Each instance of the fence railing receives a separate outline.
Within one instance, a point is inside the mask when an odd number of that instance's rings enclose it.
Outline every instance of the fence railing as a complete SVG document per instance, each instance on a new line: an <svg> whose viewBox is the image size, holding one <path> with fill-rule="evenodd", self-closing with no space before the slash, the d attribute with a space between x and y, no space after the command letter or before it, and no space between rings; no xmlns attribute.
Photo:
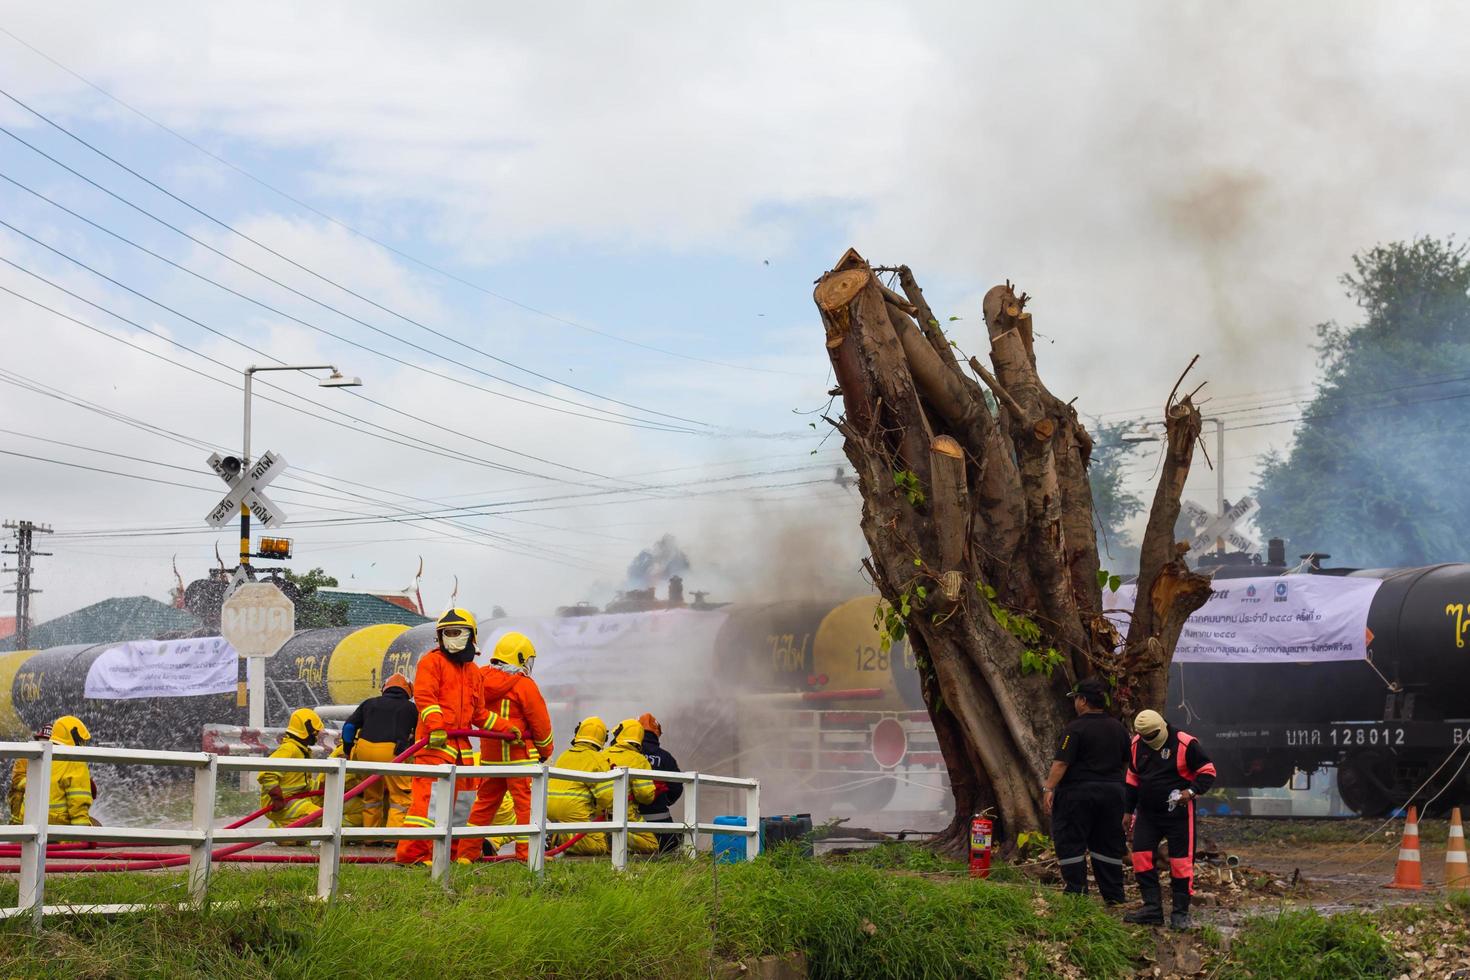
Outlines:
<svg viewBox="0 0 1470 980"><path fill-rule="evenodd" d="M48 844L59 840L189 847L177 866L187 868L189 905L206 908L216 845L284 841L317 842L319 865L315 897L328 902L337 894L343 846L357 840L430 840L433 845L430 876L447 887L453 867L452 850L454 840L496 837L525 837L528 841L528 869L543 877L550 834L608 833L612 866L620 870L628 865L629 833L681 834L686 856L695 856L699 834L744 835L747 858L755 858L759 848L760 805L758 780L695 773L621 769L598 773L563 769L543 764L468 766L306 759L298 760L115 748L86 748L35 742L0 742L0 758L28 759L24 825L0 825L0 842L19 843L19 895L15 907L0 907L0 920L31 915L38 926L45 914L115 914L160 907L155 905L44 905ZM179 829L47 824L53 760L103 764L182 767L194 770L191 826ZM216 828L216 785L220 771L296 771L323 775L321 826ZM397 775L434 779L429 816L432 827L343 827L344 788L349 775ZM528 777L531 781L530 823L478 826L454 825L455 780L481 777ZM610 780L614 783L612 814L604 821L552 822L547 819L548 781L553 778L597 784ZM634 777L685 785L681 821L641 822L629 804L630 781ZM744 826L698 822L700 787L718 787L745 792Z"/></svg>

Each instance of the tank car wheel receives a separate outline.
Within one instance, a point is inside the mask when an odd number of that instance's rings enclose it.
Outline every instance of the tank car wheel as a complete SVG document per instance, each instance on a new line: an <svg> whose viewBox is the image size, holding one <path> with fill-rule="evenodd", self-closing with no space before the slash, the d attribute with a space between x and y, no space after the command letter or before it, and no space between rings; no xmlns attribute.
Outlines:
<svg viewBox="0 0 1470 980"><path fill-rule="evenodd" d="M1392 753L1370 749L1351 754L1340 763L1338 769L1338 791L1345 805L1363 817L1379 817L1387 815L1399 802L1393 790L1395 759Z"/></svg>

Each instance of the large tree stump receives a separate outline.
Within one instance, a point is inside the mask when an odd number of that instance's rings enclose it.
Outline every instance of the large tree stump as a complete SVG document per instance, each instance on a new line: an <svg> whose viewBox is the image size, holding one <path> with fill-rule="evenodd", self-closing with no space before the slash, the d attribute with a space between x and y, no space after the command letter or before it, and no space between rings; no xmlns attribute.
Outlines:
<svg viewBox="0 0 1470 980"><path fill-rule="evenodd" d="M1065 692L1080 677L1099 674L1113 684L1119 713L1163 706L1169 660L1185 620L1209 595L1208 580L1186 568L1171 533L1201 422L1190 396L1177 399L1178 382L1163 409L1169 444L1142 549L1138 602L1124 641L1104 618L1087 469L1093 443L1071 405L1051 393L1039 378L1028 300L1008 283L990 289L983 302L991 365L960 362L907 266L892 269L899 295L855 251L850 249L818 283L814 294L845 411L837 422L863 498L862 525L872 556L864 563L889 608L884 621L911 644L950 778L956 814L938 846L957 851L965 844L970 814L990 807L997 811L1002 841L1043 826L1041 783L1060 731L1073 714Z"/></svg>

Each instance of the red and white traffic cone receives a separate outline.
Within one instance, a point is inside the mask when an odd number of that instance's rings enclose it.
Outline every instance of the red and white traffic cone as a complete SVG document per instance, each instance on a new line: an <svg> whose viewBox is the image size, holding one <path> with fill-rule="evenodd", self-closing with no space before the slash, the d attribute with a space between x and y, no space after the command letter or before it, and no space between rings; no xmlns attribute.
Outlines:
<svg viewBox="0 0 1470 980"><path fill-rule="evenodd" d="M1389 888L1407 890L1422 890L1423 886L1421 874L1420 846L1416 807L1410 806L1408 812L1397 862L1394 881L1384 886Z"/></svg>
<svg viewBox="0 0 1470 980"><path fill-rule="evenodd" d="M1470 864L1467 864L1467 855L1460 808L1455 807L1452 811L1448 834L1445 864L1445 883L1447 891L1470 891Z"/></svg>

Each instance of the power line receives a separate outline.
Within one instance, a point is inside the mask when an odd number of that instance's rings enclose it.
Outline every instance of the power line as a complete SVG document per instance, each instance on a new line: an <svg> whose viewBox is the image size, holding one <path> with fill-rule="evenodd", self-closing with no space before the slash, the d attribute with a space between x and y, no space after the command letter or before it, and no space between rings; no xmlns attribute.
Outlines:
<svg viewBox="0 0 1470 980"><path fill-rule="evenodd" d="M356 423L416 441L407 442L391 439L387 441L428 452L552 482L586 485L516 467L477 458L375 423L369 423L330 405L321 405L324 409L346 417ZM0 255L0 261L136 329L236 374L232 366L200 352L175 339L119 314ZM1 284L0 290L55 315L129 347L207 379L237 390L236 385L171 359L55 309ZM601 474L518 451L434 422L360 395L370 403L430 426L487 445L505 452L604 480L611 480ZM385 437L265 396L260 396L262 400L317 419L377 438ZM261 381L265 386L297 398L301 397L278 385ZM275 362L275 357L262 354ZM426 447L443 451L434 452Z"/></svg>
<svg viewBox="0 0 1470 980"><path fill-rule="evenodd" d="M652 414L695 424L706 424L691 419L637 406L586 390L510 361L467 343L395 310L321 274L186 200L77 135L0 87L0 94L50 126L174 201L230 233L250 243L312 277L377 309L455 345L553 384ZM78 173L5 128L6 134L73 173ZM132 202L81 175L77 175L122 202L143 212L148 213ZM344 316L349 315L277 281L278 285ZM235 263L264 277L263 273L231 258ZM215 253L228 258L224 253L211 248ZM366 321L356 320L366 326Z"/></svg>
<svg viewBox="0 0 1470 980"><path fill-rule="evenodd" d="M633 340L550 313L475 283L377 238L302 200L205 147L107 90L54 58L4 27L0 27L0 31L37 55L105 97L201 153L297 206L420 267L493 298L547 319L620 343L677 358L710 365L758 373L803 376L798 373L721 361L683 353Z"/></svg>
<svg viewBox="0 0 1470 980"><path fill-rule="evenodd" d="M405 514L400 520L417 522L448 517L496 517L501 515L584 506L602 506L646 502L653 499L664 500L645 496L624 500L585 502L590 497L635 493L639 491L616 488L608 488L589 492L517 499ZM149 529L130 528L65 534L69 538L120 537L202 533L193 525L166 525ZM819 467L796 467L733 475L657 486L658 490L685 490L718 482L729 482L769 475L794 474ZM833 482L828 478L822 478L682 493L678 499L729 493L744 493L767 489L783 489L827 484ZM322 528L376 523L373 519L340 518L294 523L298 527ZM524 507L520 505L549 503L555 505L548 507ZM565 501L584 501L571 504Z"/></svg>
<svg viewBox="0 0 1470 980"><path fill-rule="evenodd" d="M554 400L604 413L611 417L653 423L544 392L453 359L433 350L411 342L392 332L354 316L293 287L235 258L98 183L0 125L0 131L90 185L213 254L301 298L406 346L496 381ZM293 316L195 272L115 232L4 174L0 178L107 234L180 270L271 312L344 342L418 370L428 370L360 344ZM650 414L703 426L709 424L635 406L591 392L585 393ZM492 394L551 411L565 411L487 389L479 388ZM51 247L14 227L8 227L46 248ZM467 385L463 380L450 377L450 381Z"/></svg>

